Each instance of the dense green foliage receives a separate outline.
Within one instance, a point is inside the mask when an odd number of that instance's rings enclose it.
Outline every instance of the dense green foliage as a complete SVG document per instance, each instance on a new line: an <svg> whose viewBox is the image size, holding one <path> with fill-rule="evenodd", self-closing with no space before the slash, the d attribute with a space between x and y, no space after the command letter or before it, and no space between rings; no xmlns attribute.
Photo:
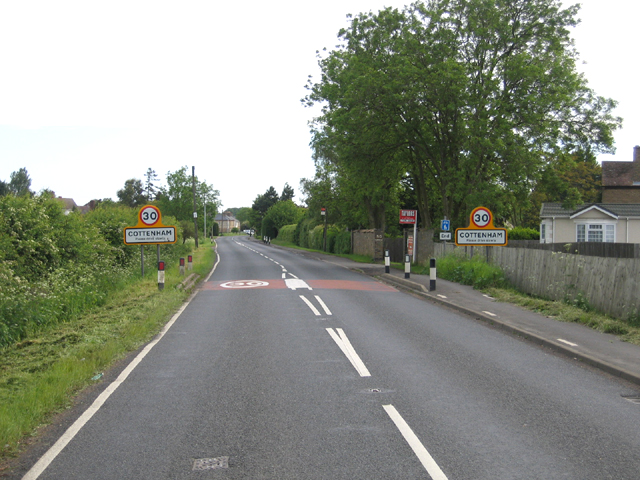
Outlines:
<svg viewBox="0 0 640 480"><path fill-rule="evenodd" d="M519 227L515 227L515 228L508 230L508 240L540 240L540 234L538 230L531 228Z"/></svg>
<svg viewBox="0 0 640 480"><path fill-rule="evenodd" d="M471 259L451 254L437 259L437 271L440 278L466 285L470 285L477 289L481 289L493 287L500 288L506 285L504 274L500 268L494 265L488 264L482 256L476 255Z"/></svg>
<svg viewBox="0 0 640 480"><path fill-rule="evenodd" d="M315 178L302 182L311 212L326 206L330 222L352 227L384 228L395 222L398 208L418 207L422 226L428 228L438 219L451 218L453 228L464 227L471 209L483 204L494 212L497 225L507 221L517 226L532 225L530 215L535 209L534 191L553 194L549 201L573 202L583 192L567 179L567 158L583 178L591 174L581 164L592 166L595 153L612 151L613 132L622 121L611 114L616 102L597 96L576 68L578 57L569 32L577 23L578 6L563 7L558 0L433 0L416 2L401 10L388 8L379 12L355 15L339 35L340 43L335 49L319 56L320 80L310 82L305 104L322 106L322 112L312 124L312 138L317 172Z"/></svg>
<svg viewBox="0 0 640 480"><path fill-rule="evenodd" d="M117 205L100 207L86 215L75 212L65 215L62 204L49 195L31 196L8 195L0 197L0 346L9 344L23 338L42 325L64 321L103 302L108 292L127 280L139 269L140 246L124 246L122 227L136 225L136 210ZM180 252L180 247L168 245L161 248L162 258L170 264ZM156 257L155 248L146 247L147 265L155 265Z"/></svg>

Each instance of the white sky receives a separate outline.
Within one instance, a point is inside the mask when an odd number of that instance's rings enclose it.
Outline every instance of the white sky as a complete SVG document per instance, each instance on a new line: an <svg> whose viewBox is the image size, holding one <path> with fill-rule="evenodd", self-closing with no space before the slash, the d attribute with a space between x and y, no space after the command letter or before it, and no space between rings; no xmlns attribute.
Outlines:
<svg viewBox="0 0 640 480"><path fill-rule="evenodd" d="M271 185L280 193L286 181L294 188L299 201L299 179L314 176L307 122L315 112L300 105L308 75L319 78L315 51L336 46L338 29L347 25L346 14L380 10L385 6L401 7L410 1L393 0L255 1L234 2L208 1L127 1L0 0L0 180L9 181L10 173L26 166L35 191L47 188L82 205L95 198L117 198L116 193L130 177L142 179L149 166L155 170L163 183L167 172L195 165L197 176L219 190L224 208L248 206ZM633 146L640 143L640 106L633 55L640 3L632 0L584 0L580 16L582 23L575 31L576 45L586 64L580 66L597 94L620 101L616 114L625 118L623 129L615 133L617 154L599 159L632 160Z"/></svg>

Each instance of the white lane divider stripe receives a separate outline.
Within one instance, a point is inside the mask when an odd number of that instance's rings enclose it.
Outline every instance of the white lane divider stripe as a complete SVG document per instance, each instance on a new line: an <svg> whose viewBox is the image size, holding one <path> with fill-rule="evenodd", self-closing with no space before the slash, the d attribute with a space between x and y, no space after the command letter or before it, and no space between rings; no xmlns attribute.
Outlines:
<svg viewBox="0 0 640 480"><path fill-rule="evenodd" d="M416 455L433 480L448 480L446 476L429 453L410 427L405 421L393 405L382 405L389 416L401 433Z"/></svg>
<svg viewBox="0 0 640 480"><path fill-rule="evenodd" d="M305 297L302 295L298 296L303 300L316 316L320 316L321 314L319 310Z"/></svg>
<svg viewBox="0 0 640 480"><path fill-rule="evenodd" d="M315 297L321 306L324 310L327 315L331 316L332 314L332 313L327 306L318 295L315 295Z"/></svg>
<svg viewBox="0 0 640 480"><path fill-rule="evenodd" d="M339 328L334 329L330 328L326 328L327 331L345 355L350 361L361 377L370 377L371 375L351 344L343 330Z"/></svg>

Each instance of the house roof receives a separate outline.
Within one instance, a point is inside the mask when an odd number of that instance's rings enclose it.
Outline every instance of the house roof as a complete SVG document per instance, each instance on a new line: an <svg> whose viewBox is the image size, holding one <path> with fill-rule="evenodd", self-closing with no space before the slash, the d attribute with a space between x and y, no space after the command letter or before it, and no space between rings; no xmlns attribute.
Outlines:
<svg viewBox="0 0 640 480"><path fill-rule="evenodd" d="M230 212L226 212L222 214L217 214L215 217L215 221L235 221L236 219L234 215Z"/></svg>
<svg viewBox="0 0 640 480"><path fill-rule="evenodd" d="M605 187L625 187L640 186L640 146L636 146L634 149L633 161L602 161L602 185Z"/></svg>
<svg viewBox="0 0 640 480"><path fill-rule="evenodd" d="M596 209L613 217L640 217L640 204L610 204L606 203L594 204L584 204L572 209L564 209L560 203L543 203L542 206L540 216L544 218L554 217L559 218L572 218L581 214L589 210Z"/></svg>

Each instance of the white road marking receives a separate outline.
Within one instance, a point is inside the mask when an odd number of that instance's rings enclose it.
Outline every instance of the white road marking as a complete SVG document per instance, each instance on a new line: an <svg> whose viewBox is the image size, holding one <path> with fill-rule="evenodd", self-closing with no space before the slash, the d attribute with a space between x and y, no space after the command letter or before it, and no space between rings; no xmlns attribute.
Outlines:
<svg viewBox="0 0 640 480"><path fill-rule="evenodd" d="M321 314L319 310L306 298L302 295L300 295L300 297L307 305L312 311L316 316L320 316Z"/></svg>
<svg viewBox="0 0 640 480"><path fill-rule="evenodd" d="M333 314L319 296L315 295L315 297L318 301L321 306L324 310L326 314L331 316Z"/></svg>
<svg viewBox="0 0 640 480"><path fill-rule="evenodd" d="M437 296L445 299L447 298L447 296L439 294L437 294Z"/></svg>
<svg viewBox="0 0 640 480"><path fill-rule="evenodd" d="M282 274L282 278L285 279L286 277L286 273L283 272Z"/></svg>
<svg viewBox="0 0 640 480"><path fill-rule="evenodd" d="M573 347L577 347L579 345L574 343L573 343L563 339L557 339L557 341L561 342Z"/></svg>
<svg viewBox="0 0 640 480"><path fill-rule="evenodd" d="M351 344L343 330L340 328L336 328L335 332L332 328L326 328L327 331L345 355L350 361L361 377L370 377L371 375Z"/></svg>
<svg viewBox="0 0 640 480"><path fill-rule="evenodd" d="M312 290L312 288L302 280L295 278L293 279L285 279L285 283L288 288L293 290L300 289L305 289Z"/></svg>
<svg viewBox="0 0 640 480"><path fill-rule="evenodd" d="M487 311L483 311L482 313L484 313L494 317L497 316L497 315L491 312Z"/></svg>
<svg viewBox="0 0 640 480"><path fill-rule="evenodd" d="M383 407L401 433L416 455L433 480L448 480L446 476L412 430L393 405L383 405Z"/></svg>
<svg viewBox="0 0 640 480"><path fill-rule="evenodd" d="M149 352L163 337L180 316L187 306L197 293L197 290L181 307L178 311L165 326L155 339L150 342L119 375L116 380L109 385L96 399L93 403L66 431L57 441L36 463L25 475L22 480L36 480L41 474L53 461L58 455L73 439L81 429L103 405L111 395L127 378L130 374Z"/></svg>

